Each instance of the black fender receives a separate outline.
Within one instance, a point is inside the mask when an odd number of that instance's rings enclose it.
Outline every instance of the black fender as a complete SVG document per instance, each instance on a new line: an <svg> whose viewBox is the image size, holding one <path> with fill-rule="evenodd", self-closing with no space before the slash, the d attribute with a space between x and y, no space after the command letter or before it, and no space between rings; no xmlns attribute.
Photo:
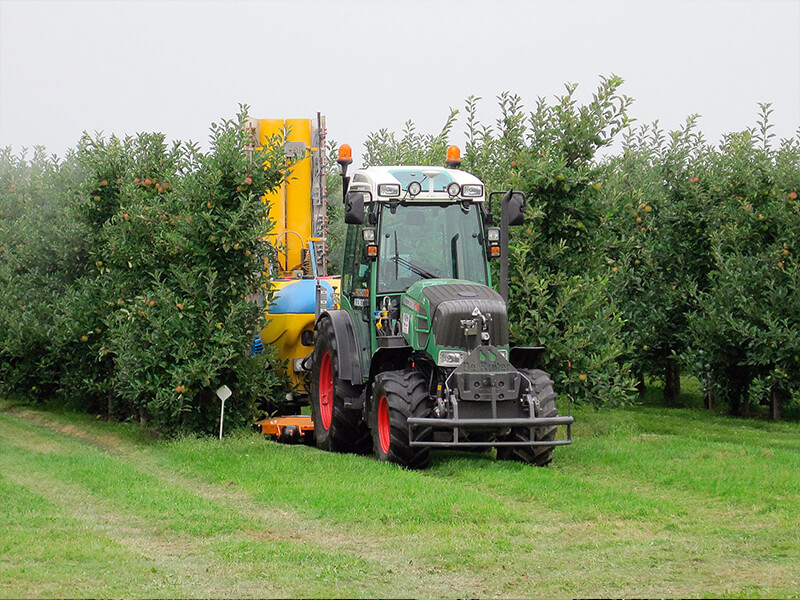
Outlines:
<svg viewBox="0 0 800 600"><path fill-rule="evenodd" d="M371 410L370 402L372 393L372 387L377 375L385 371L394 371L401 370L407 367L410 358L414 352L414 347L406 345L397 345L399 346L379 347L372 358L367 388L365 392L365 411Z"/></svg>
<svg viewBox="0 0 800 600"><path fill-rule="evenodd" d="M514 347L510 348L509 361L516 369L532 369L536 367L539 360L545 351L545 346L538 346L536 347Z"/></svg>
<svg viewBox="0 0 800 600"><path fill-rule="evenodd" d="M321 313L318 320L330 319L334 332L339 350L337 354L337 369L338 377L356 386L363 385L363 372L357 343L354 328L349 314L343 310L328 310Z"/></svg>
<svg viewBox="0 0 800 600"><path fill-rule="evenodd" d="M389 370L400 370L408 367L408 361L414 351L414 347L407 345L402 346L386 347L379 347L373 356L370 366L369 382L372 382L378 373Z"/></svg>

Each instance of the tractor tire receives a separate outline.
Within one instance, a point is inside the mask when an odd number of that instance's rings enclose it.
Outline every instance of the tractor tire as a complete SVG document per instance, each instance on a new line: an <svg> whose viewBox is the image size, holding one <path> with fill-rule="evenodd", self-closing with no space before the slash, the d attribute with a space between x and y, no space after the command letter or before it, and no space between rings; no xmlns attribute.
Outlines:
<svg viewBox="0 0 800 600"><path fill-rule="evenodd" d="M374 453L379 461L395 463L409 469L426 469L429 465L431 460L429 447L410 446L408 418L429 416L430 410L430 399L426 380L420 373L410 370L390 371L379 374L375 379L370 407L370 425L372 433ZM432 438L432 430L428 428L418 432L418 439L426 440Z"/></svg>
<svg viewBox="0 0 800 600"><path fill-rule="evenodd" d="M539 417L557 417L556 396L553 387L553 382L548 373L540 370L525 370L524 372L533 383L532 394L538 398L539 406ZM545 466L552 461L553 446L503 446L497 448L497 460L514 460L538 466ZM534 441L551 441L555 439L557 427L556 425L533 429ZM531 428L513 428L507 441L530 441Z"/></svg>
<svg viewBox="0 0 800 600"><path fill-rule="evenodd" d="M330 319L324 318L319 321L315 335L315 344L313 354L310 393L312 420L314 425L314 439L317 447L324 450L345 453L368 454L371 449L369 428L362 418L362 411L345 408L344 398L356 394L352 385L338 378L338 346Z"/></svg>

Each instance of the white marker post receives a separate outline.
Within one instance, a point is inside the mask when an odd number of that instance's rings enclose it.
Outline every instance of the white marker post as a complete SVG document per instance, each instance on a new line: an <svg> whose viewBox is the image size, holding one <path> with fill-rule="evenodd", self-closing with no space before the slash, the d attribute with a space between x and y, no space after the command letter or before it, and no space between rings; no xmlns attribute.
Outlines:
<svg viewBox="0 0 800 600"><path fill-rule="evenodd" d="M216 390L216 395L220 398L221 402L220 425L219 438L221 441L223 434L223 425L224 411L225 401L232 395L232 391L230 389L226 384Z"/></svg>

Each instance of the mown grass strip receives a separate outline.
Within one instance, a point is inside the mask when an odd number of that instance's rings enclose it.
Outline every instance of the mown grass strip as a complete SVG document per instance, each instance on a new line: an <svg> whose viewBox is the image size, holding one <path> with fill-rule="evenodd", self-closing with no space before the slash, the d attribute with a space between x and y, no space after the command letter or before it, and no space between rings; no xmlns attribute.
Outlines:
<svg viewBox="0 0 800 600"><path fill-rule="evenodd" d="M108 535L110 524L104 525L84 512L85 498L64 495L62 486L41 478L41 473L27 471L24 463L17 468L9 467L6 457L20 458L8 452L6 445L0 445L3 456L0 493L3 509L3 522L0 526L0 594L4 597L57 597L65 595L76 597L93 597L103 590L131 594L138 590L140 596L175 595L181 587L174 585L175 574L158 569L154 561L126 544L129 532L118 538Z"/></svg>
<svg viewBox="0 0 800 600"><path fill-rule="evenodd" d="M187 590L204 588L216 592L209 595L279 595L286 587L276 586L276 582L286 582L286 562L320 564L346 572L364 572L360 558L338 548L335 552L317 547L313 539L294 539L290 536L277 534L262 536L264 525L250 515L217 505L207 498L193 495L181 486L170 487L157 479L130 468L123 460L73 439L53 440L51 432L41 432L32 453L25 446L38 434L23 423L9 423L0 416L0 464L7 478L25 493L43 501L44 496L52 498L62 511L76 515L85 535L107 546L118 542L145 563L144 574L150 568L167 573L167 581L143 586L149 590L169 590L166 595L186 595ZM113 594L131 595L134 587L94 587ZM61 581L62 588L38 588L76 591L68 582ZM46 445L59 449L42 453L36 450ZM43 546L58 553L59 547L51 548L46 538ZM153 578L141 575L143 583ZM55 574L49 564L50 578ZM254 565L252 557L261 558ZM24 556L14 553L24 562Z"/></svg>
<svg viewBox="0 0 800 600"><path fill-rule="evenodd" d="M437 452L431 470L413 473L365 458L321 453L312 448L281 446L249 433L238 433L223 441L188 439L152 444L115 426L74 417L43 413L25 415L27 420L0 414L0 437L12 456L17 478L25 473L90 491L101 512L136 520L140 537L189 540L195 550L191 560L208 570L192 574L190 586L175 575L155 585L173 585L177 596L224 595L231 589L241 596L507 596L528 597L656 595L679 596L797 596L800 540L791 523L796 522L797 424L742 426L740 421L715 418L703 413L642 408L604 413L580 411L574 446L557 450L555 466L544 470L495 461L490 454ZM163 570L168 573L181 562L175 555ZM2 458L0 474L11 467Z"/></svg>
<svg viewBox="0 0 800 600"><path fill-rule="evenodd" d="M233 446L216 449L213 463L203 463L203 451L181 442L169 456L200 477L222 477L214 468L217 461L246 486L259 481L264 484L248 491L270 501L291 505L299 499L308 510L325 520L351 522L368 536L377 529L384 535L406 535L407 545L428 561L448 569L497 569L499 564L522 580L530 573L518 567L520 555L535 557L526 564L537 566L551 546L565 548L547 559L545 572L560 564L564 575L586 572L588 582L597 577L597 557L605 557L607 570L616 572L614 593L643 591L641 573L657 574L668 568L663 578L675 580L674 595L686 595L701 572L703 581L715 582L708 590L722 590L719 572L734 580L753 571L763 575L755 589L790 578L791 561L752 561L759 552L773 549L782 537L781 519L762 515L735 501L750 492L747 478L732 477L737 495L726 497L699 478L700 485L683 489L676 484L682 473L671 471L662 451L637 447L635 413L630 427L624 427L625 417L597 448L576 446L559 455L554 469L536 470L520 465L500 464L487 456L440 453L431 470L421 474L397 470L360 458L324 455L307 465L316 451L305 448L266 447L261 456L264 464L252 464L250 451L237 452ZM790 490L795 479L789 469L771 475ZM302 472L315 481L314 489L305 489L291 473ZM662 577L653 577L648 589L663 592ZM544 587L557 595L563 590L551 580ZM722 477L730 471L727 464L716 461ZM688 446L683 451L689 458L694 450ZM797 549L796 538L788 544ZM591 595L591 585L582 592Z"/></svg>
<svg viewBox="0 0 800 600"><path fill-rule="evenodd" d="M86 443L91 436L70 437L22 422L15 422L0 414L0 468L42 496L52 496L66 508L74 506L81 519L94 525L93 537L108 536L107 544L118 540L167 573L172 595L186 596L205 589L201 596L292 596L297 595L356 596L373 578L382 589L398 591L412 587L417 579L397 566L397 558L390 552L363 553L364 544L344 530L329 531L322 523L299 520L291 513L253 502L225 484L214 490L198 481L192 493L180 473L165 471L148 451L130 451L117 441L101 445L115 448L114 454ZM99 587L107 595L138 595L123 587ZM160 589L167 584L152 584L143 589ZM142 473L143 467L158 474ZM180 570L183 563L191 568Z"/></svg>

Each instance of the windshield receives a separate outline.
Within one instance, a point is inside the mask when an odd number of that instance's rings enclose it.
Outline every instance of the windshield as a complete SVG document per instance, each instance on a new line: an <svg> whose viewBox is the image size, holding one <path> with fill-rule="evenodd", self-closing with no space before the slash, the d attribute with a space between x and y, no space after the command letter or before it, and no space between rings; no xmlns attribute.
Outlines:
<svg viewBox="0 0 800 600"><path fill-rule="evenodd" d="M437 205L401 204L393 215L388 205L382 205L379 250L378 293L401 292L420 279L435 278L451 278L468 280L486 285L488 283L483 248L480 237L480 215L476 206L470 205L466 211L458 204Z"/></svg>

